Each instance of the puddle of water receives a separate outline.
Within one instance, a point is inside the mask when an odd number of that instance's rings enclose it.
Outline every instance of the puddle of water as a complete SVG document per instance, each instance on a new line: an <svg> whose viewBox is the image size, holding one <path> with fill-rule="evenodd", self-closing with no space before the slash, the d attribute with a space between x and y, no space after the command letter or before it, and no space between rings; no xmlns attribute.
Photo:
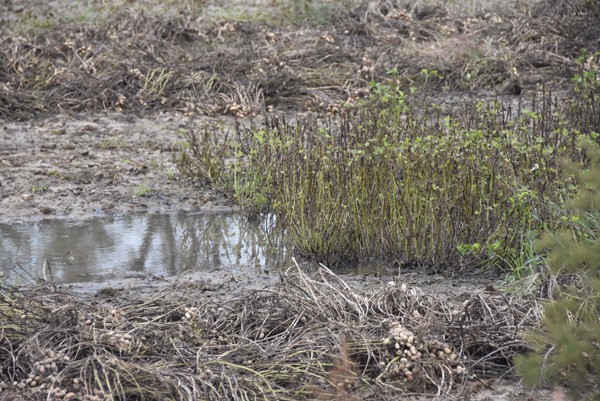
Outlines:
<svg viewBox="0 0 600 401"><path fill-rule="evenodd" d="M12 283L30 283L43 276L43 264L48 261L52 273L57 282L66 283L94 281L155 275L173 276L189 270L209 271L220 268L236 271L253 269L257 272L264 268L276 268L291 264L291 257L281 239L283 235L274 235L275 218L271 217L251 221L239 214L213 215L154 215L132 216L109 219L94 219L83 222L45 221L34 224L10 225L0 225L0 271L6 281Z"/></svg>

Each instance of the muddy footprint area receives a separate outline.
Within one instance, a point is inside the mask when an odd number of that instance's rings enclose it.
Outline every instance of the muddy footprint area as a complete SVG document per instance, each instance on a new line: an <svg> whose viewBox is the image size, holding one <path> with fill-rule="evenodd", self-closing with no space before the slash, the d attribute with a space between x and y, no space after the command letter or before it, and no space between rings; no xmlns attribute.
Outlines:
<svg viewBox="0 0 600 401"><path fill-rule="evenodd" d="M189 129L192 122L187 118L177 115L168 116L160 115L144 119L125 115L79 116L75 118L66 115L60 115L52 118L24 123L4 121L0 126L0 223L12 223L38 221L44 219L73 219L82 220L97 216L120 215L127 213L219 212L231 210L233 206L228 200L202 185L195 185L193 181L182 177L173 161L176 145L182 141L181 130Z"/></svg>

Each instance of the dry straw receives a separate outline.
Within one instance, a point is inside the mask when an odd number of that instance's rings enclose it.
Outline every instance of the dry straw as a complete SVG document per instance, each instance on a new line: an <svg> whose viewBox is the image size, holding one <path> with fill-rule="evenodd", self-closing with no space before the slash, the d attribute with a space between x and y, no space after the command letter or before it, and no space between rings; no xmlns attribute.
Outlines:
<svg viewBox="0 0 600 401"><path fill-rule="evenodd" d="M509 372L511 358L523 349L519 334L537 323L541 309L536 301L514 301L511 297L494 292L474 293L463 301L444 301L398 282L367 291L355 289L324 266L310 273L295 265L280 275L280 284L273 287L244 293L225 302L217 302L205 295L216 289L214 284L177 282L162 289L152 296L130 294L127 298L78 297L45 287L22 289L2 287L0 303L0 317L2 324L0 371L1 394L20 394L27 399L42 400L52 393L56 399L114 400L127 399L165 400L225 399L242 400L261 398L274 400L308 398L325 399L326 394L357 399L394 399L406 393L434 393L445 399L460 396L470 381Z"/></svg>

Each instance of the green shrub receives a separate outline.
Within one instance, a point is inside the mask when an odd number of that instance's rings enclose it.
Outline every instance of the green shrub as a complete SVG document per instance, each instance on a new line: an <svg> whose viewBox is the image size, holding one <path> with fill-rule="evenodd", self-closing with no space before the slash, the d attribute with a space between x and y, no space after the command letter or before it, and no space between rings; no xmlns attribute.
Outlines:
<svg viewBox="0 0 600 401"><path fill-rule="evenodd" d="M434 265L441 268L458 263L493 263L517 258L524 238L539 227L540 219L549 220L552 211L546 205L548 201L562 203L569 195L570 187L557 179L557 156L577 154L573 144L578 133L568 132L561 126L549 127L550 101L538 102L547 108L524 112L513 120L498 102L474 102L472 110L453 115L413 97L407 97L398 88L376 85L371 99L334 117L324 118L312 116L292 122L281 119L268 120L262 129L238 130L238 137L244 138L244 183L260 190L260 198L280 216L299 254L332 264L366 258L396 259L404 263Z"/></svg>
<svg viewBox="0 0 600 401"><path fill-rule="evenodd" d="M215 186L218 186L225 171L226 160L230 152L227 133L223 135L221 134L222 128L212 123L202 127L198 130L185 130L180 133L184 140L180 150L175 156L175 162L179 170L185 175L208 182Z"/></svg>
<svg viewBox="0 0 600 401"><path fill-rule="evenodd" d="M569 272L575 274L579 277L578 283L562 291L557 299L546 304L540 328L527 334L526 340L535 351L516 359L518 373L523 376L526 384L533 386L546 382L553 384L565 383L570 387L572 399L578 400L583 399L585 393L594 400L600 400L600 197L600 146L585 137L580 142L589 158L589 167L567 163L568 170L574 173L580 185L580 192L570 205L579 230L561 230L555 235L545 234L538 244L538 250L548 252L548 262L554 274Z"/></svg>
<svg viewBox="0 0 600 401"><path fill-rule="evenodd" d="M370 98L333 116L311 115L291 120L271 116L259 127L235 128L235 140L214 139L214 133L205 130L198 134L187 134L188 146L181 154L179 166L183 171L207 178L218 188L225 191L254 214L266 210L274 211L285 228L298 253L331 264L369 258L392 259L402 263L435 266L438 270L451 266L497 265L514 269L516 275L522 275L523 255L532 255L531 238L539 228L554 229L565 221L560 212L575 190L571 181L561 179L558 172L559 158L578 159L577 139L596 125L595 116L600 115L593 89L596 84L588 74L574 101L560 102L545 90L529 99L526 107L520 104L517 110L496 101L470 101L459 112L429 103L415 91L408 96L397 86L373 85Z"/></svg>

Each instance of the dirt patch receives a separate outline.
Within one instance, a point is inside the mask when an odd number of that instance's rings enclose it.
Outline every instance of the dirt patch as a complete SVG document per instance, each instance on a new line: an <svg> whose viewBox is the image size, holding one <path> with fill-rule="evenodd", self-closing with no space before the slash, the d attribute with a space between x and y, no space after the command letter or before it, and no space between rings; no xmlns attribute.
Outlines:
<svg viewBox="0 0 600 401"><path fill-rule="evenodd" d="M148 119L119 115L90 116L74 118L62 115L54 118L23 123L4 122L0 127L0 206L3 211L0 217L2 223L21 222L57 218L85 219L94 216L146 212L150 213L195 212L201 211L214 212L230 210L234 207L227 199L180 176L173 162L176 143L180 140L178 132L188 126L190 120L179 115L158 115Z"/></svg>

